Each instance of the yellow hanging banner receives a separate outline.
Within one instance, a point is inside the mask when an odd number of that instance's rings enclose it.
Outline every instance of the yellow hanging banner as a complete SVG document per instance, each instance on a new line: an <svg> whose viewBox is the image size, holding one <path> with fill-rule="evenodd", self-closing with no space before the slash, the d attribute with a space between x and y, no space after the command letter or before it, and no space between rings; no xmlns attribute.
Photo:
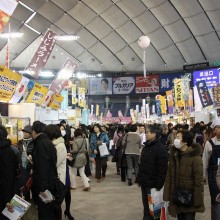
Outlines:
<svg viewBox="0 0 220 220"><path fill-rule="evenodd" d="M22 76L20 74L16 73L5 67L1 65L0 66L0 101L5 102L9 102L14 93L16 88L18 84L21 80Z"/></svg>
<svg viewBox="0 0 220 220"><path fill-rule="evenodd" d="M96 116L99 116L99 105L96 105Z"/></svg>
<svg viewBox="0 0 220 220"><path fill-rule="evenodd" d="M52 101L49 106L50 107L53 109L57 110L60 109L61 104L64 98L64 97L59 94L55 94L53 97Z"/></svg>
<svg viewBox="0 0 220 220"><path fill-rule="evenodd" d="M174 79L174 83L175 97L175 106L178 107L184 107L184 103L182 91L182 79Z"/></svg>
<svg viewBox="0 0 220 220"><path fill-rule="evenodd" d="M81 107L85 108L86 104L85 95L85 88L80 87L79 89L78 87L78 103L79 107Z"/></svg>
<svg viewBox="0 0 220 220"><path fill-rule="evenodd" d="M166 103L166 97L164 96L160 96L159 98L161 106L161 111L163 115L166 115L166 108L167 110Z"/></svg>

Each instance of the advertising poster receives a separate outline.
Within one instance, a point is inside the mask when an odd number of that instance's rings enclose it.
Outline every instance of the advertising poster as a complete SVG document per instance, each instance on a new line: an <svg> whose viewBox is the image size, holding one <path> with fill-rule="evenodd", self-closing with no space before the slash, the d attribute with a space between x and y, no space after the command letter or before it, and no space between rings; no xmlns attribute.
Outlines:
<svg viewBox="0 0 220 220"><path fill-rule="evenodd" d="M206 82L206 87L207 85L208 89L212 88L216 85L219 84L219 68L214 68L212 69L196 71L193 72L193 77L194 85L192 86L196 86L196 83L203 80L204 81Z"/></svg>
<svg viewBox="0 0 220 220"><path fill-rule="evenodd" d="M88 78L86 79L77 78L73 79L73 84L76 85L76 89L78 89L80 86L80 88L84 88L85 90L85 94L88 94L89 92L89 79Z"/></svg>
<svg viewBox="0 0 220 220"><path fill-rule="evenodd" d="M168 74L161 74L160 77L160 92L165 92L169 90L173 90L172 89L174 86L174 80L175 78L179 78L179 79L184 76L184 73L170 73Z"/></svg>
<svg viewBox="0 0 220 220"><path fill-rule="evenodd" d="M136 77L136 94L145 93L158 93L159 91L159 75L149 75L145 77Z"/></svg>
<svg viewBox="0 0 220 220"><path fill-rule="evenodd" d="M35 83L34 86L29 95L27 98L26 102L29 103L34 103L38 105L41 105L43 102L48 92L48 88L45 87L37 83Z"/></svg>
<svg viewBox="0 0 220 220"><path fill-rule="evenodd" d="M99 95L112 94L112 78L90 78L89 81L89 94L92 95Z"/></svg>
<svg viewBox="0 0 220 220"><path fill-rule="evenodd" d="M219 109L220 105L220 84L219 84L215 86L214 85L213 92L213 100L215 107L218 107Z"/></svg>
<svg viewBox="0 0 220 220"><path fill-rule="evenodd" d="M22 76L20 74L16 73L5 67L0 65L0 101L5 102L9 102L15 91L17 86L21 80Z"/></svg>
<svg viewBox="0 0 220 220"><path fill-rule="evenodd" d="M14 0L1 0L0 3L0 33L1 33L8 22L16 7L17 7L18 1Z"/></svg>
<svg viewBox="0 0 220 220"><path fill-rule="evenodd" d="M49 106L50 107L53 109L58 110L59 109L64 98L64 97L59 94L55 94L53 97L51 102Z"/></svg>
<svg viewBox="0 0 220 220"><path fill-rule="evenodd" d="M63 65L60 70L57 74L55 78L52 82L50 86L50 90L51 90L55 93L61 93L61 92L64 88L65 87L67 82L71 77L73 73L75 70L76 66L77 66L75 62L69 59L67 59L65 63Z"/></svg>
<svg viewBox="0 0 220 220"><path fill-rule="evenodd" d="M28 84L29 83L29 79L23 76L22 77L22 78L20 82L18 84L14 94L9 102L12 103L18 103L21 99L25 92Z"/></svg>
<svg viewBox="0 0 220 220"><path fill-rule="evenodd" d="M135 89L135 78L133 77L117 77L119 78L114 78L112 79L113 83L113 94L129 94L134 93Z"/></svg>
<svg viewBox="0 0 220 220"><path fill-rule="evenodd" d="M55 44L55 41L54 36L57 34L49 29L44 36L42 41L40 45L34 55L30 63L25 69L29 75L36 79L38 79L40 72L44 67L46 64L53 49Z"/></svg>

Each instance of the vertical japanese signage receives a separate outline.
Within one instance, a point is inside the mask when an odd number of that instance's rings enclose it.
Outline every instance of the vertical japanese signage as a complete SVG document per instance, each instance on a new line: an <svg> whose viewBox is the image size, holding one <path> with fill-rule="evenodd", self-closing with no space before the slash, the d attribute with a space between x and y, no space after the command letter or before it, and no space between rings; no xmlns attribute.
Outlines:
<svg viewBox="0 0 220 220"><path fill-rule="evenodd" d="M72 60L68 59L67 59L65 63L63 65L60 70L57 74L57 75L53 81L50 86L50 90L51 90L55 93L60 93L63 89L75 70L75 69L77 65Z"/></svg>
<svg viewBox="0 0 220 220"><path fill-rule="evenodd" d="M85 95L85 88L78 88L78 103L79 107L81 107L85 108L86 104Z"/></svg>
<svg viewBox="0 0 220 220"><path fill-rule="evenodd" d="M159 75L149 75L145 77L136 77L136 94L145 93L158 93L159 91Z"/></svg>
<svg viewBox="0 0 220 220"><path fill-rule="evenodd" d="M175 79L174 82L175 98L175 103L176 107L184 107L184 102L182 94L182 79Z"/></svg>
<svg viewBox="0 0 220 220"><path fill-rule="evenodd" d="M168 106L168 112L169 114L173 114L174 112L173 97L172 90L168 90L170 91L166 91L167 100Z"/></svg>
<svg viewBox="0 0 220 220"><path fill-rule="evenodd" d="M209 88L213 88L215 85L219 84L219 68L215 68L213 69L209 69L205 70L195 71L193 72L194 86L195 86L197 82L202 81L202 80L206 82L206 86Z"/></svg>
<svg viewBox="0 0 220 220"><path fill-rule="evenodd" d="M193 112L194 108L193 101L193 91L194 90L190 89L189 102L189 112Z"/></svg>
<svg viewBox="0 0 220 220"><path fill-rule="evenodd" d="M161 106L161 113L164 115L166 115L166 108L167 110L166 105L166 100L165 96L160 96L159 98Z"/></svg>
<svg viewBox="0 0 220 220"><path fill-rule="evenodd" d="M54 95L54 92L50 90L46 93L48 94L46 95L44 100L42 104L43 107L45 107L49 106L50 102L51 102Z"/></svg>
<svg viewBox="0 0 220 220"><path fill-rule="evenodd" d="M135 81L134 77L121 77L117 78L113 78L113 94L130 94L134 92L135 86Z"/></svg>
<svg viewBox="0 0 220 220"><path fill-rule="evenodd" d="M158 117L161 117L162 115L161 109L161 105L160 100L156 100L155 103L155 110Z"/></svg>
<svg viewBox="0 0 220 220"><path fill-rule="evenodd" d="M58 110L59 109L64 98L64 97L59 94L55 94L53 97L51 102L49 106L50 107L53 109Z"/></svg>
<svg viewBox="0 0 220 220"><path fill-rule="evenodd" d="M40 72L44 67L54 47L55 43L55 38L56 33L50 30L48 30L43 38L41 43L33 57L30 63L26 68L28 74L32 76L33 78L38 79Z"/></svg>
<svg viewBox="0 0 220 220"><path fill-rule="evenodd" d="M0 33L1 33L8 22L16 7L17 7L18 1L14 0L1 0L0 3Z"/></svg>
<svg viewBox="0 0 220 220"><path fill-rule="evenodd" d="M218 107L219 109L220 105L220 84L219 84L215 86L214 85L213 92L213 100L215 107Z"/></svg>
<svg viewBox="0 0 220 220"><path fill-rule="evenodd" d="M21 80L22 76L19 74L12 71L11 70L4 67L0 65L0 101L5 102L11 101L10 100L11 98L14 93L16 88L18 84Z"/></svg>
<svg viewBox="0 0 220 220"><path fill-rule="evenodd" d="M196 86L198 91L199 97L203 108L207 107L213 104L213 102L210 95L209 91L206 85L206 82L203 80L201 81L196 82Z"/></svg>
<svg viewBox="0 0 220 220"><path fill-rule="evenodd" d="M72 105L75 105L76 103L76 86L74 83L72 86Z"/></svg>

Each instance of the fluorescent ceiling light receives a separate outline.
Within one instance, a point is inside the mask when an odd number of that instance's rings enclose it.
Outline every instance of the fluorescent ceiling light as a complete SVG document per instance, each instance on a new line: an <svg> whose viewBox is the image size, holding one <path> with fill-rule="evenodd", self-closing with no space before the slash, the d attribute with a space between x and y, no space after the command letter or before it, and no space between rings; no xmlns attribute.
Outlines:
<svg viewBox="0 0 220 220"><path fill-rule="evenodd" d="M25 34L18 32L12 32L10 33L2 33L0 34L0 38L8 38L6 39L11 38L18 38L23 36Z"/></svg>
<svg viewBox="0 0 220 220"><path fill-rule="evenodd" d="M31 21L36 14L36 12L35 12L25 21L25 25L26 24Z"/></svg>
<svg viewBox="0 0 220 220"><path fill-rule="evenodd" d="M34 10L22 2L20 0L19 3L20 4L29 10L33 12L34 12Z"/></svg>
<svg viewBox="0 0 220 220"><path fill-rule="evenodd" d="M38 34L42 34L39 32L38 31L27 24L25 23L24 25L33 31Z"/></svg>
<svg viewBox="0 0 220 220"><path fill-rule="evenodd" d="M80 37L79 36L71 35L57 35L54 37L56 40L65 41L71 41L76 40Z"/></svg>
<svg viewBox="0 0 220 220"><path fill-rule="evenodd" d="M39 76L44 77L54 77L54 73L50 71L41 71L39 75Z"/></svg>

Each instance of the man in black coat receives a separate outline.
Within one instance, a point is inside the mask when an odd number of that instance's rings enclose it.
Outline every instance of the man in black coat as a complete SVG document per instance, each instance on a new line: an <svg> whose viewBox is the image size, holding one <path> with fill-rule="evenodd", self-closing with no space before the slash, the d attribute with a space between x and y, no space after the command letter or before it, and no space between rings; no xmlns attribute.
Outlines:
<svg viewBox="0 0 220 220"><path fill-rule="evenodd" d="M50 187L56 178L57 174L53 168L56 167L56 150L53 144L44 132L45 125L41 122L37 122L33 124L32 129L33 130L32 135L34 140L33 155L33 194L34 200L38 206L38 220L53 220L55 219L54 215L54 211L50 204L45 204L39 197L40 193L43 197L47 197L45 191L50 189Z"/></svg>
<svg viewBox="0 0 220 220"><path fill-rule="evenodd" d="M168 155L167 151L165 147L161 142L159 135L159 131L158 131L156 126L152 125L149 125L146 130L146 137L147 141L142 151L138 175L136 179L137 185L141 186L142 194L142 198L144 209L144 215L143 220L151 220L152 218L150 215L149 210L149 206L148 202L147 195L150 194L152 188L154 188L158 191L163 187L165 180L167 171L168 163Z"/></svg>

